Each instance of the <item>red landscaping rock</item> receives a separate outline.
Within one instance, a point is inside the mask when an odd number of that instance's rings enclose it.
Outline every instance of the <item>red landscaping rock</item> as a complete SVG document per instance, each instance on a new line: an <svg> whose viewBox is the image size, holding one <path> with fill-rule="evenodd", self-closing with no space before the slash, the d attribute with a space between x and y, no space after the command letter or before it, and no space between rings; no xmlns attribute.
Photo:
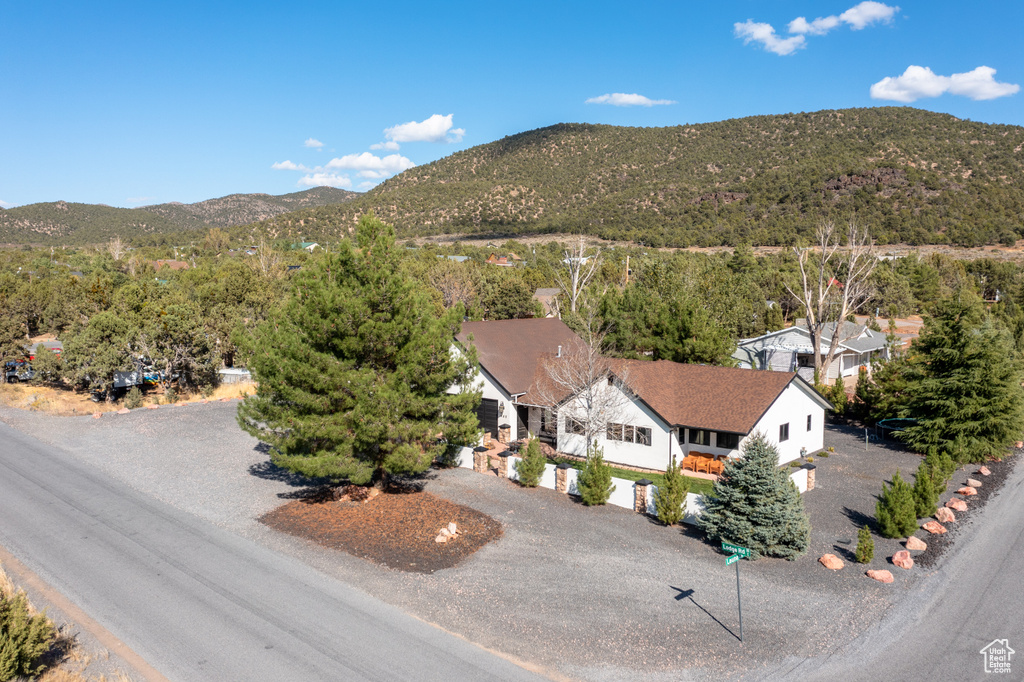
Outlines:
<svg viewBox="0 0 1024 682"><path fill-rule="evenodd" d="M1016 441L1015 443L1015 447L1016 449L1020 449L1024 448L1024 441Z"/></svg>
<svg viewBox="0 0 1024 682"><path fill-rule="evenodd" d="M964 486L957 490L957 494L960 494L966 496L972 496L977 494L977 490L975 488L968 486Z"/></svg>
<svg viewBox="0 0 1024 682"><path fill-rule="evenodd" d="M129 414L130 412L131 411L127 408L122 408L116 412L118 413L116 414Z"/></svg>
<svg viewBox="0 0 1024 682"><path fill-rule="evenodd" d="M890 571L886 570L870 570L866 572L866 576L883 583L893 583L894 579Z"/></svg>
<svg viewBox="0 0 1024 682"><path fill-rule="evenodd" d="M947 532L947 529L942 525L936 521L929 521L922 525L922 529L923 528L930 533L935 534L943 534Z"/></svg>
<svg viewBox="0 0 1024 682"><path fill-rule="evenodd" d="M833 554L829 553L822 556L818 561L826 568L832 570L841 570L845 565L843 561Z"/></svg>
<svg viewBox="0 0 1024 682"><path fill-rule="evenodd" d="M951 498L944 506L953 510L961 512L965 512L968 508L967 504L964 500L957 498Z"/></svg>
<svg viewBox="0 0 1024 682"><path fill-rule="evenodd" d="M148 404L150 405L146 405L146 409L158 409L159 407L158 405L152 404Z"/></svg>
<svg viewBox="0 0 1024 682"><path fill-rule="evenodd" d="M94 412L92 416L95 419L99 419L102 417L102 413L98 412Z"/></svg>
<svg viewBox="0 0 1024 682"><path fill-rule="evenodd" d="M983 467L980 467L977 473L983 476L988 476L992 473L991 472L989 468L985 466L981 466Z"/></svg>
<svg viewBox="0 0 1024 682"><path fill-rule="evenodd" d="M951 509L947 507L941 507L936 510L935 516L936 520L943 524L955 522L956 518Z"/></svg>
<svg viewBox="0 0 1024 682"><path fill-rule="evenodd" d="M923 541L915 536L910 536L905 543L906 550L923 551L927 549L927 544Z"/></svg>
<svg viewBox="0 0 1024 682"><path fill-rule="evenodd" d="M978 488L982 486L982 482L975 479L970 478L966 480L966 485L974 488Z"/></svg>
<svg viewBox="0 0 1024 682"><path fill-rule="evenodd" d="M901 568L909 570L914 567L914 561L907 550L902 550L895 553L892 558L893 564Z"/></svg>

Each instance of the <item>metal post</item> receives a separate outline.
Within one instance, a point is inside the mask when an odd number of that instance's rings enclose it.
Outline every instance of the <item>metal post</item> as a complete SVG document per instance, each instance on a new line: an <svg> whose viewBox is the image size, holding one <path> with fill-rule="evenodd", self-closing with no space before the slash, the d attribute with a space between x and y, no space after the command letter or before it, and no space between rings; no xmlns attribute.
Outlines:
<svg viewBox="0 0 1024 682"><path fill-rule="evenodd" d="M739 615L739 631L741 644L743 641L742 609L740 591L739 568L740 561L736 561L737 594Z"/></svg>
<svg viewBox="0 0 1024 682"><path fill-rule="evenodd" d="M868 429L866 426L864 430L865 436L865 451L869 450L868 449L869 438L868 433Z"/></svg>

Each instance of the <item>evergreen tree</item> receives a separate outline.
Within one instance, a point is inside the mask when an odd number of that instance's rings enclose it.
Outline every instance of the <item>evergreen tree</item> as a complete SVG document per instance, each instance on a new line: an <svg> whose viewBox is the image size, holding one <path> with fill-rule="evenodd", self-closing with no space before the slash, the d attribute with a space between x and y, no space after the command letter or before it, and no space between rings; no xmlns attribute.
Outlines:
<svg viewBox="0 0 1024 682"><path fill-rule="evenodd" d="M681 473L676 464L676 460L673 455L670 463L665 472L663 484L657 488L655 503L657 517L664 525L672 525L680 522L685 515L686 500L689 489L689 479Z"/></svg>
<svg viewBox="0 0 1024 682"><path fill-rule="evenodd" d="M793 559L807 551L810 538L810 522L804 510L803 499L785 470L778 468L778 450L759 432L743 446L743 457L729 460L721 478L714 485L713 498L705 497L705 508L698 521L699 526L713 540L725 540L751 549L751 558L755 559L762 555Z"/></svg>
<svg viewBox="0 0 1024 682"><path fill-rule="evenodd" d="M922 461L915 475L915 481L912 489L917 517L924 518L933 515L936 511L938 499L934 474L926 461Z"/></svg>
<svg viewBox="0 0 1024 682"><path fill-rule="evenodd" d="M8 361L20 361L25 357L27 340L22 325L7 315L0 315L0 369L4 368ZM6 382L6 370L0 373L0 383Z"/></svg>
<svg viewBox="0 0 1024 682"><path fill-rule="evenodd" d="M874 541L868 526L864 525L858 532L858 541L855 554L857 562L863 564L867 564L872 561L874 552Z"/></svg>
<svg viewBox="0 0 1024 682"><path fill-rule="evenodd" d="M597 445L595 441L588 453L586 461L577 478L577 484L583 503L588 506L601 505L606 504L615 487L612 483L611 467L603 461L603 452Z"/></svg>
<svg viewBox="0 0 1024 682"><path fill-rule="evenodd" d="M858 396L864 404L864 419L869 423L874 423L880 420L900 416L906 405L911 389L908 373L907 361L904 355L896 353L874 365L871 379L862 390L858 384Z"/></svg>
<svg viewBox="0 0 1024 682"><path fill-rule="evenodd" d="M878 522L880 534L884 537L891 538L907 537L917 529L917 517L914 497L912 489L903 479L898 470L893 476L891 489L883 483L883 488L876 505L876 518Z"/></svg>
<svg viewBox="0 0 1024 682"><path fill-rule="evenodd" d="M1024 413L1024 375L1010 336L984 308L978 298L968 291L961 291L952 298L939 303L914 346L915 356L910 366L913 389L910 393L905 415L916 419L916 423L901 434L910 447L922 453L949 452L959 462L979 462L994 457L1002 457L1012 443L1020 437Z"/></svg>
<svg viewBox="0 0 1024 682"><path fill-rule="evenodd" d="M845 414L848 400L843 379L840 375L836 380L829 392L830 401L833 405L835 414L841 416Z"/></svg>
<svg viewBox="0 0 1024 682"><path fill-rule="evenodd" d="M281 467L309 476L385 485L389 474L422 472L453 443L469 443L476 433L477 420L473 410L481 395L469 389L476 357L472 351L455 356L450 349L464 313L460 305L442 313L430 303L429 294L400 270L393 229L369 215L360 220L357 233L358 251L346 240L335 253L326 254L298 276L288 301L251 335L249 368L257 382L257 391L239 406L238 422L244 430L272 446L272 460ZM465 390L452 394L445 392L454 385Z"/></svg>
<svg viewBox="0 0 1024 682"><path fill-rule="evenodd" d="M514 467L517 474L519 483L525 487L537 487L545 470L547 462L546 458L541 451L539 445L538 440L535 438L529 440L524 457L515 464Z"/></svg>
<svg viewBox="0 0 1024 682"><path fill-rule="evenodd" d="M952 476L956 469L956 465L952 458L948 453L942 452L936 452L926 456L925 461L930 470L934 487L936 499L944 493L948 482Z"/></svg>

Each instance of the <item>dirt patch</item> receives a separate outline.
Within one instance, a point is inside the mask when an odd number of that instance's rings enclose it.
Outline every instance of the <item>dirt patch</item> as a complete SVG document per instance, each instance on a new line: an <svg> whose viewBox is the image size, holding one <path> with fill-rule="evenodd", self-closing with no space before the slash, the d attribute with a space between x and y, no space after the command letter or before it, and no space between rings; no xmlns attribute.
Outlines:
<svg viewBox="0 0 1024 682"><path fill-rule="evenodd" d="M954 543L961 532L964 522L983 507L992 496L1001 488L1013 469L1018 459L1015 453L999 461L993 460L985 464L992 473L987 477L977 474L980 465L975 464L969 465L963 470L957 470L950 485L951 489L959 489L968 476L981 481L983 485L977 489L977 495L966 497L953 495L966 500L968 507L968 512L955 512L958 521L946 525L949 532L941 535L924 534L923 540L928 543L928 549L914 557L916 563L925 568L929 568L935 566L945 551Z"/></svg>
<svg viewBox="0 0 1024 682"><path fill-rule="evenodd" d="M488 543L501 537L503 530L499 522L480 512L424 492L384 493L364 502L332 500L333 495L316 492L304 499L292 501L262 516L259 520L270 527L398 570L425 573L453 567ZM440 530L451 522L456 522L459 534L444 544L434 541Z"/></svg>

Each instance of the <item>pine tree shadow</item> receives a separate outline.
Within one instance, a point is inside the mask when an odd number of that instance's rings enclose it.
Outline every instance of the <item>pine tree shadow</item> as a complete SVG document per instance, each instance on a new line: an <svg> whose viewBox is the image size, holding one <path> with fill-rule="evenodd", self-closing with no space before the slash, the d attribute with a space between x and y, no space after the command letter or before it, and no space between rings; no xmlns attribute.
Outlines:
<svg viewBox="0 0 1024 682"><path fill-rule="evenodd" d="M732 636L739 640L739 636L727 626L696 601L693 597L695 590L691 589L686 590L669 585L670 589L675 590L677 593L674 598L677 602L687 600L699 609Z"/></svg>
<svg viewBox="0 0 1024 682"><path fill-rule="evenodd" d="M851 521L858 530L866 525L873 531L877 533L877 523L874 517L865 514L857 510L844 506L842 512Z"/></svg>

